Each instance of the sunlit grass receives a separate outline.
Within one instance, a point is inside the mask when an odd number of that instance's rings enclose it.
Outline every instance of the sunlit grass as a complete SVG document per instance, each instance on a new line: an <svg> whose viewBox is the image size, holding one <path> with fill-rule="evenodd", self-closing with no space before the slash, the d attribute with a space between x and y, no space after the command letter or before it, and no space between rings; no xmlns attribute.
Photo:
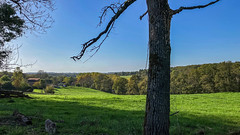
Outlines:
<svg viewBox="0 0 240 135"><path fill-rule="evenodd" d="M65 88L58 89L55 94L44 94L39 90L34 90L34 93L28 94L34 99L20 99L22 98L13 99L15 103L8 103L9 99L0 99L0 122L5 117L10 117L14 110L17 110L24 114L33 118L33 125L24 127L20 126L0 125L0 134L16 135L19 134L33 134L42 135L46 134L44 131L44 122L47 118L57 122L58 134L68 135L75 134L104 134L137 135L142 134L142 126L144 117L145 103L145 95L115 95L86 88L72 87ZM228 134L232 132L240 131L240 93L218 93L214 94L177 95L171 95L171 114L177 111L181 111L178 114L171 117L171 134Z"/></svg>
<svg viewBox="0 0 240 135"><path fill-rule="evenodd" d="M130 75L126 76L119 76L128 80L131 80L129 79L133 76Z"/></svg>

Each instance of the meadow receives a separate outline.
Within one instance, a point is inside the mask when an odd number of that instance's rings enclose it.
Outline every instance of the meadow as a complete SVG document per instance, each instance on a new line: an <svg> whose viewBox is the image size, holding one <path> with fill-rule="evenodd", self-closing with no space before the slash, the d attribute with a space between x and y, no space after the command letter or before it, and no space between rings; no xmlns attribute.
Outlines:
<svg viewBox="0 0 240 135"><path fill-rule="evenodd" d="M77 87L68 87L66 88L57 89L55 94L45 94L40 90L34 90L34 92L28 94L33 99L19 98L5 99L0 99L0 135L47 135L44 128L44 122L47 118L53 120L57 125L57 134L62 135L142 135L142 126L144 117L145 101L146 96L142 95L116 95L95 90L87 88ZM193 135L198 134L217 135L240 134L240 93L215 93L211 94L189 94L171 95L171 113L179 111L178 114L171 116L171 122L170 133L174 135L183 134L181 135L191 134ZM15 125L9 121L13 112L16 110L32 118L33 124L29 126L19 126Z"/></svg>

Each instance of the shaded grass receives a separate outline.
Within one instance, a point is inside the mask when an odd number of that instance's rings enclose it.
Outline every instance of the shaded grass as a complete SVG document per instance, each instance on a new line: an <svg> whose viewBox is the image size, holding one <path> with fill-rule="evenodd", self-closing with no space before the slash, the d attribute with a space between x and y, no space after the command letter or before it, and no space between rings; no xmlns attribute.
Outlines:
<svg viewBox="0 0 240 135"><path fill-rule="evenodd" d="M1 118L8 117L12 114L15 109L26 115L32 117L34 125L25 127L21 126L0 125L0 134L14 135L27 134L45 135L44 128L44 121L49 118L57 123L58 134L66 134L70 135L79 134L102 134L137 135L142 134L142 125L144 117L145 103L145 96L141 95L114 95L86 88L70 87L66 88L58 89L54 95L48 94L30 94L33 99L14 98L15 103L8 103L9 99L0 99L0 124L1 122ZM240 93L219 93L215 94L206 94L184 95L171 95L171 112L180 111L178 114L171 117L171 126L170 130L171 134L228 134L240 131Z"/></svg>

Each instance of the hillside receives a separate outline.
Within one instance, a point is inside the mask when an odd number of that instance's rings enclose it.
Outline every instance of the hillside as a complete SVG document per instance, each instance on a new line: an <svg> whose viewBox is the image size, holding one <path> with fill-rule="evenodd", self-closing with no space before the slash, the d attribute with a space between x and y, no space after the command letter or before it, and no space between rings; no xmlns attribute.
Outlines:
<svg viewBox="0 0 240 135"><path fill-rule="evenodd" d="M70 87L62 89L58 89L54 95L49 95L41 94L41 90L34 90L35 93L28 94L34 99L11 99L15 102L9 102L9 99L0 99L0 134L13 135L27 134L46 135L44 131L44 121L49 118L57 123L58 133L62 135L84 134L94 134L98 135L102 134L137 135L142 134L142 125L144 117L145 103L145 95L115 95L91 89L78 87ZM221 135L240 132L240 110L239 106L240 100L240 93L216 93L214 94L201 94L187 95L183 94L179 95L171 95L171 114L177 111L181 111L178 114L171 117L171 126L170 130L171 134L217 134ZM14 110L17 110L26 115L32 117L33 121L33 126L11 126L11 122L6 119L10 118Z"/></svg>

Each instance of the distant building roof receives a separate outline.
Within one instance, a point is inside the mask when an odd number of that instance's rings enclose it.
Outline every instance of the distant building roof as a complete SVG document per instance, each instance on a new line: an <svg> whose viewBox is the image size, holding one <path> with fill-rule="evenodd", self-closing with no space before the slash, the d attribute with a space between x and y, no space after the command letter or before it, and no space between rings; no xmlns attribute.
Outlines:
<svg viewBox="0 0 240 135"><path fill-rule="evenodd" d="M41 79L39 78L28 78L28 81L39 81Z"/></svg>

